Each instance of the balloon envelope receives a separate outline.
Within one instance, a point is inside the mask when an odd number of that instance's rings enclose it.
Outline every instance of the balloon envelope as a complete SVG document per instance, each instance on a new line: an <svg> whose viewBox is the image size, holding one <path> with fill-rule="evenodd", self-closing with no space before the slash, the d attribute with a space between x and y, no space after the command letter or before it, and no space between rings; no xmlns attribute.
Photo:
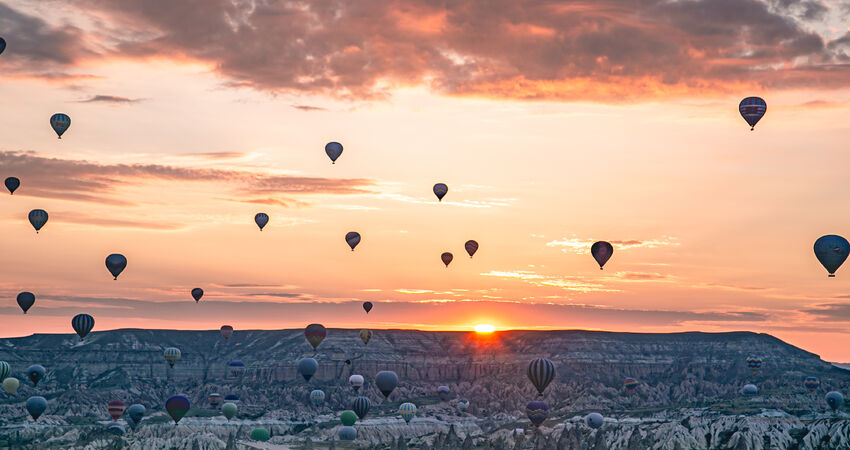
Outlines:
<svg viewBox="0 0 850 450"><path fill-rule="evenodd" d="M58 136L59 140L61 137L67 130L70 127L71 121L70 117L68 115L61 113L57 113L50 117L50 124L51 126Z"/></svg>
<svg viewBox="0 0 850 450"><path fill-rule="evenodd" d="M544 391L554 378L556 373L555 366L553 362L545 358L538 358L531 361L527 370L527 376L537 390L540 396L542 396Z"/></svg>
<svg viewBox="0 0 850 450"><path fill-rule="evenodd" d="M406 423L410 423L410 422L415 415L417 408L413 403L406 402L400 405L399 408L399 412Z"/></svg>
<svg viewBox="0 0 850 450"><path fill-rule="evenodd" d="M434 193L437 197L440 202L447 193L448 191L448 188L446 184L442 183L438 183L434 185L433 190Z"/></svg>
<svg viewBox="0 0 850 450"><path fill-rule="evenodd" d="M548 416L548 411L549 407L547 403L542 401L532 401L527 404L526 411L528 417L531 422L535 427L539 427L546 419Z"/></svg>
<svg viewBox="0 0 850 450"><path fill-rule="evenodd" d="M35 296L30 292L22 292L17 295L17 302L22 311L26 314L28 310L32 307L35 301Z"/></svg>
<svg viewBox="0 0 850 450"><path fill-rule="evenodd" d="M6 47L6 42L1 36L0 38L0 54L2 54Z"/></svg>
<svg viewBox="0 0 850 450"><path fill-rule="evenodd" d="M28 412L34 420L37 420L40 416L47 408L47 402L45 398L40 396L34 396L29 398L28 398L25 405Z"/></svg>
<svg viewBox="0 0 850 450"><path fill-rule="evenodd" d="M743 387L741 392L745 395L754 395L758 394L758 387L752 384L748 384Z"/></svg>
<svg viewBox="0 0 850 450"><path fill-rule="evenodd" d="M345 240L347 244L348 244L352 251L354 251L355 247L359 244L361 240L361 235L357 232L348 232L345 236Z"/></svg>
<svg viewBox="0 0 850 450"><path fill-rule="evenodd" d="M826 396L826 401L829 407L834 411L840 408L842 404L844 399L841 393L834 391L830 391Z"/></svg>
<svg viewBox="0 0 850 450"><path fill-rule="evenodd" d="M238 395L234 394L229 394L225 395L224 400L226 402L230 402L236 404L238 404L240 399Z"/></svg>
<svg viewBox="0 0 850 450"><path fill-rule="evenodd" d="M191 291L191 295L196 302L197 302L203 297L204 293L203 289L199 288L193 288Z"/></svg>
<svg viewBox="0 0 850 450"><path fill-rule="evenodd" d="M6 378L10 375L11 371L11 367L9 363L5 361L0 361L0 381L4 380Z"/></svg>
<svg viewBox="0 0 850 450"><path fill-rule="evenodd" d="M352 407L352 409L359 419L363 419L367 414L371 406L370 400L366 397L362 396L355 397Z"/></svg>
<svg viewBox="0 0 850 450"><path fill-rule="evenodd" d="M263 213L257 213L254 218L255 222L261 231L262 231L264 227L265 227L269 220L269 216L267 214Z"/></svg>
<svg viewBox="0 0 850 450"><path fill-rule="evenodd" d="M111 254L106 257L105 263L108 270L113 276L117 281L117 276L119 276L126 267L127 263L127 259L123 255L119 254Z"/></svg>
<svg viewBox="0 0 850 450"><path fill-rule="evenodd" d="M603 425L604 420L602 415L598 413L591 413L586 416L585 421L587 425L591 428L598 429Z"/></svg>
<svg viewBox="0 0 850 450"><path fill-rule="evenodd" d="M328 157L332 160L332 164L335 164L335 161L339 158L343 151L343 147L340 143L336 142L329 142L325 147L325 151Z"/></svg>
<svg viewBox="0 0 850 450"><path fill-rule="evenodd" d="M473 256L477 251L479 247L479 244L474 240L468 240L464 246L471 259Z"/></svg>
<svg viewBox="0 0 850 450"><path fill-rule="evenodd" d="M222 395L218 393L212 393L208 395L207 400L208 398L208 403L214 408L218 407L222 400Z"/></svg>
<svg viewBox="0 0 850 450"><path fill-rule="evenodd" d="M371 302L367 301L363 303L363 308L366 312L368 314L371 310L373 308L373 304Z"/></svg>
<svg viewBox="0 0 850 450"><path fill-rule="evenodd" d="M301 376L308 382L318 370L318 363L315 359L311 358L301 358L298 363L298 371Z"/></svg>
<svg viewBox="0 0 850 450"><path fill-rule="evenodd" d="M804 381L804 387L811 392L812 392L818 389L820 385L820 380L816 377L807 377Z"/></svg>
<svg viewBox="0 0 850 450"><path fill-rule="evenodd" d="M445 402L449 399L450 395L450 388L447 386L439 386L437 390L438 396L440 400Z"/></svg>
<svg viewBox="0 0 850 450"><path fill-rule="evenodd" d="M18 388L20 383L19 380L13 377L9 377L4 379L2 383L4 390L10 395L14 393Z"/></svg>
<svg viewBox="0 0 850 450"><path fill-rule="evenodd" d="M364 329L360 331L360 337L365 346L371 339L373 335L373 331Z"/></svg>
<svg viewBox="0 0 850 450"><path fill-rule="evenodd" d="M30 379L34 386L37 386L38 382L42 380L45 377L46 371L44 367L40 365L36 364L31 366L27 368L26 373L29 379Z"/></svg>
<svg viewBox="0 0 850 450"><path fill-rule="evenodd" d="M613 246L609 243L605 241L598 241L593 244L591 248L591 253L592 255L599 265L601 271L605 264L611 257L613 253Z"/></svg>
<svg viewBox="0 0 850 450"><path fill-rule="evenodd" d="M313 390L310 394L310 399L312 403L316 406L320 406L324 401L325 397L325 393L321 390L316 389L318 390Z"/></svg>
<svg viewBox="0 0 850 450"><path fill-rule="evenodd" d="M251 433L251 439L256 441L260 441L264 442L270 440L270 434L268 429L262 428L254 428Z"/></svg>
<svg viewBox="0 0 850 450"><path fill-rule="evenodd" d="M137 425L141 422L146 412L146 408L140 404L132 404L127 410L128 423L130 424L131 428L135 429Z"/></svg>
<svg viewBox="0 0 850 450"><path fill-rule="evenodd" d="M349 383L352 388L356 393L364 383L364 377L358 374L354 374L349 377Z"/></svg>
<svg viewBox="0 0 850 450"><path fill-rule="evenodd" d="M458 402L458 408L462 411L466 411L468 408L470 404L469 400L465 399L460 399Z"/></svg>
<svg viewBox="0 0 850 450"><path fill-rule="evenodd" d="M446 267L452 262L453 258L453 254L449 252L445 252L441 254L441 259L443 263L444 263Z"/></svg>
<svg viewBox="0 0 850 450"><path fill-rule="evenodd" d="M637 388L638 384L639 386L639 382L637 379L629 377L624 380L624 386L626 390L630 392Z"/></svg>
<svg viewBox="0 0 850 450"><path fill-rule="evenodd" d="M92 316L85 314L78 314L73 317L71 321L72 327L79 336L81 340L92 330L95 322Z"/></svg>
<svg viewBox="0 0 850 450"><path fill-rule="evenodd" d="M41 209L35 209L30 211L28 215L28 219L34 229L38 232L45 225L48 220L48 213Z"/></svg>
<svg viewBox="0 0 850 450"><path fill-rule="evenodd" d="M357 415L352 411L348 410L349 411L343 411L340 415L340 419L343 425L348 426L353 426L357 419Z"/></svg>
<svg viewBox="0 0 850 450"><path fill-rule="evenodd" d="M228 325L223 325L220 329L221 334L225 339L229 339L232 335L234 330L232 326Z"/></svg>
<svg viewBox="0 0 850 450"><path fill-rule="evenodd" d="M180 395L175 395L168 398L165 403L165 408L176 424L190 409L190 401L186 396Z"/></svg>
<svg viewBox="0 0 850 450"><path fill-rule="evenodd" d="M107 406L108 413L114 421L118 419L124 412L126 407L125 403L119 400L113 400L108 403Z"/></svg>
<svg viewBox="0 0 850 450"><path fill-rule="evenodd" d="M230 375L234 377L239 377L245 374L246 368L245 364L240 360L234 360L228 363L228 367Z"/></svg>
<svg viewBox="0 0 850 450"><path fill-rule="evenodd" d="M834 277L834 274L847 258L850 251L850 243L843 237L836 235L826 235L817 239L814 245L814 253L819 261L829 273L828 277Z"/></svg>
<svg viewBox="0 0 850 450"><path fill-rule="evenodd" d="M170 367L173 367L175 362L181 358L181 352L178 348L170 347L165 349L163 354L165 359L168 363Z"/></svg>
<svg viewBox="0 0 850 450"><path fill-rule="evenodd" d="M14 177L7 177L4 182L7 189L9 190L10 194L13 194L15 190L17 190L20 185L20 181L18 178Z"/></svg>
<svg viewBox="0 0 850 450"><path fill-rule="evenodd" d="M223 415L229 420L233 418L236 414L238 409L236 404L231 402L223 404L221 410Z"/></svg>
<svg viewBox="0 0 850 450"><path fill-rule="evenodd" d="M314 350L319 346L326 336L327 332L325 327L320 324L311 324L306 327L304 332L306 340L310 343Z"/></svg>
<svg viewBox="0 0 850 450"><path fill-rule="evenodd" d="M376 375L375 380L376 385L385 397L389 396L398 384L398 378L397 374L393 371L381 371Z"/></svg>
<svg viewBox="0 0 850 450"><path fill-rule="evenodd" d="M107 431L112 434L117 435L123 435L127 432L126 431L123 425L119 423L115 422L111 423L107 426Z"/></svg>
<svg viewBox="0 0 850 450"><path fill-rule="evenodd" d="M354 441L357 437L357 433L356 429L350 426L344 426L339 429L338 436L340 440L349 441Z"/></svg>
<svg viewBox="0 0 850 450"><path fill-rule="evenodd" d="M739 111L741 115L751 128L752 131L758 122L766 112L767 106L765 101L758 97L746 97L739 104Z"/></svg>

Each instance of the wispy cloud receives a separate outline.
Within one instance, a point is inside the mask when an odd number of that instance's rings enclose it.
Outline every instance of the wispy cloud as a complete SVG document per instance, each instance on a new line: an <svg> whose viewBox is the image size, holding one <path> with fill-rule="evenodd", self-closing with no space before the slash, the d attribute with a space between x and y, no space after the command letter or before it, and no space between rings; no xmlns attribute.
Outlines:
<svg viewBox="0 0 850 450"><path fill-rule="evenodd" d="M142 99L133 99L125 97L108 95L96 95L87 99L78 101L80 103L98 103L121 104L129 104L136 103L142 101Z"/></svg>
<svg viewBox="0 0 850 450"><path fill-rule="evenodd" d="M616 240L606 240L614 246L615 251L620 250L625 250L637 248L656 248L666 246L676 246L680 245L674 237L664 236L658 239L642 240L638 239ZM565 252L571 252L579 254L586 254L590 249L593 243L601 239L591 239L571 237L572 238L564 238L547 242L545 245L551 247L559 247Z"/></svg>
<svg viewBox="0 0 850 450"><path fill-rule="evenodd" d="M306 112L321 111L327 111L327 108L307 105L298 105L292 104L292 108L302 111Z"/></svg>
<svg viewBox="0 0 850 450"><path fill-rule="evenodd" d="M562 277L546 276L530 271L490 271L479 275L484 276L508 279L518 279L539 287L554 287L568 291L585 293L594 292L619 292L619 289L608 288L602 284L590 282L578 277Z"/></svg>

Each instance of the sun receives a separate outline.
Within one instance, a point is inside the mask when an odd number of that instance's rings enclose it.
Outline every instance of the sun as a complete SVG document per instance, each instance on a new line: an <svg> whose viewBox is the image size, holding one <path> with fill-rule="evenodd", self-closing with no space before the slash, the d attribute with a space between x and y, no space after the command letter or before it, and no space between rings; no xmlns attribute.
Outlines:
<svg viewBox="0 0 850 450"><path fill-rule="evenodd" d="M491 333L495 331L495 327L493 325L487 324L479 324L474 327L475 332L480 333Z"/></svg>

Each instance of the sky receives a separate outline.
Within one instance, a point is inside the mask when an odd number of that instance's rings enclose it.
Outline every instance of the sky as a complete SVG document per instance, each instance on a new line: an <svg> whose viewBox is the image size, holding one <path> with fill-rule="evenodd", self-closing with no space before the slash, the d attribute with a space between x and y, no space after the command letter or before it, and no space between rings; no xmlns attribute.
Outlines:
<svg viewBox="0 0 850 450"><path fill-rule="evenodd" d="M226 323L238 329L298 328L317 321L329 327L468 330L484 322L505 329L583 329L646 332L747 330L768 333L834 361L850 361L850 272L828 279L811 248L821 234L850 234L850 209L845 207L850 121L850 2L807 0L599 0L587 2L464 0L453 2L364 0L293 2L234 0L18 1L0 1L0 34L8 43L0 59L0 177L17 176L23 184L13 196L0 196L2 337L71 331L70 317L84 311L96 317L95 331L119 328L215 329ZM769 110L753 132L739 115L738 101L753 94L765 98ZM613 243L614 256L601 272L588 251L597 239ZM109 253L124 253L129 265L115 282L103 263ZM59 141L47 121L56 112L68 113L73 124ZM28 211L46 209L51 219L38 235L27 222ZM36 294L36 304L24 317L14 300L20 290ZM343 156L333 165L323 151L330 140L344 144ZM363 240L353 253L343 239L348 231L359 231ZM441 203L430 190L439 181L450 187ZM257 211L271 216L263 232L252 221ZM463 252L469 238L481 244L473 259ZM198 305L189 294L194 286L206 291ZM455 256L448 268L439 259L446 250ZM368 316L360 307L363 300L375 303Z"/></svg>

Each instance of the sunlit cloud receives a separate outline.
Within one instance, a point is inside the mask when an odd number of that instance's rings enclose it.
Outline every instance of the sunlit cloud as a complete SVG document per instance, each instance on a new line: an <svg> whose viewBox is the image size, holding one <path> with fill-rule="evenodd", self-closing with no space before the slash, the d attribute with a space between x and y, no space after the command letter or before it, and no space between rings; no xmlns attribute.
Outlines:
<svg viewBox="0 0 850 450"><path fill-rule="evenodd" d="M584 293L595 292L619 292L619 290L610 288L598 283L589 282L578 277L559 277L547 276L528 271L492 271L479 274L483 276L507 279L518 279L539 287L553 287L569 291Z"/></svg>
<svg viewBox="0 0 850 450"><path fill-rule="evenodd" d="M680 244L675 237L664 236L658 239L642 240L637 239L619 240L606 240L614 246L615 251L620 250L625 250L637 248L655 248L667 246L678 246ZM586 239L572 237L547 242L545 245L551 247L559 247L565 252L572 252L578 254L585 254L589 252L593 243L602 239Z"/></svg>

